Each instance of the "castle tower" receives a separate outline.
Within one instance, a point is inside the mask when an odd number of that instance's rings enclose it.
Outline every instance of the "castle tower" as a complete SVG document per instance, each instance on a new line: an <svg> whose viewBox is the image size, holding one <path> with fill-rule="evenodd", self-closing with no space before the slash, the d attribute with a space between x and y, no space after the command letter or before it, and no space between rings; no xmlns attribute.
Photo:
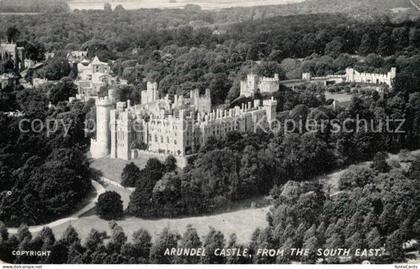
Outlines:
<svg viewBox="0 0 420 269"><path fill-rule="evenodd" d="M117 128L117 134L118 140L116 149L118 158L126 160L130 160L130 152L132 140L131 126L132 122L129 115L128 111L123 111L120 115Z"/></svg>
<svg viewBox="0 0 420 269"><path fill-rule="evenodd" d="M397 70L396 67L392 67L389 73L388 72L388 77L391 83L392 84L395 79L397 74ZM391 85L390 85L391 87L393 86Z"/></svg>
<svg viewBox="0 0 420 269"><path fill-rule="evenodd" d="M258 77L256 74L252 73L250 73L249 75L248 73L246 80L242 80L240 83L240 95L243 96L248 97L253 96L253 94L257 91L258 87Z"/></svg>
<svg viewBox="0 0 420 269"><path fill-rule="evenodd" d="M24 48L22 47L17 47L16 50L16 55L15 59L16 65L18 71L21 71L25 69L25 55Z"/></svg>
<svg viewBox="0 0 420 269"><path fill-rule="evenodd" d="M306 80L309 81L313 78L312 77L310 72L306 72L302 73L302 80Z"/></svg>
<svg viewBox="0 0 420 269"><path fill-rule="evenodd" d="M397 68L396 67L392 67L390 73L393 78L395 78L397 73Z"/></svg>
<svg viewBox="0 0 420 269"><path fill-rule="evenodd" d="M149 102L154 102L159 99L158 92L157 88L158 86L157 82L148 82L147 85L147 90L149 94L150 100L149 98Z"/></svg>
<svg viewBox="0 0 420 269"><path fill-rule="evenodd" d="M116 100L115 95L115 90L112 88L111 87L108 91L108 96L109 100L113 103L115 103Z"/></svg>
<svg viewBox="0 0 420 269"><path fill-rule="evenodd" d="M276 119L277 115L276 109L277 105L277 102L273 97L269 100L265 100L264 99L263 104L266 110L266 114L268 125L269 123L270 128L274 128L273 124L275 119Z"/></svg>
<svg viewBox="0 0 420 269"><path fill-rule="evenodd" d="M106 157L110 152L110 143L111 139L110 124L110 112L113 106L113 102L107 97L97 99L96 104L96 116L97 120L96 127L96 139L91 139L91 145L90 150L93 158L99 158Z"/></svg>
<svg viewBox="0 0 420 269"><path fill-rule="evenodd" d="M354 69L352 68L346 68L346 82L354 82L355 80Z"/></svg>
<svg viewBox="0 0 420 269"><path fill-rule="evenodd" d="M193 105L196 109L198 108L199 104L199 98L200 96L199 89L195 89L191 91L190 92L190 98Z"/></svg>

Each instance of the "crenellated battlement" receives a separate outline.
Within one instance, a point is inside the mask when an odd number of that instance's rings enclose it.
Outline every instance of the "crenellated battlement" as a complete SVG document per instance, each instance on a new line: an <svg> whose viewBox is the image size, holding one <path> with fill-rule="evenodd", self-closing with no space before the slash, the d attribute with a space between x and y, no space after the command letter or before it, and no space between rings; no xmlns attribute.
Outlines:
<svg viewBox="0 0 420 269"><path fill-rule="evenodd" d="M273 78L269 77L259 76L253 73L251 73L247 75L246 79L241 81L240 84L240 95L242 96L249 97L254 96L254 94L258 91L262 93L273 93L278 91L280 83L279 76L278 74L275 74Z"/></svg>
<svg viewBox="0 0 420 269"><path fill-rule="evenodd" d="M114 98L109 96L96 99L98 131L96 140L92 141L91 151L94 158L100 158L110 154L112 158L118 158L128 160L132 157L131 152L140 146L147 147L147 151L166 154L171 154L175 156L183 156L195 153L211 136L223 137L230 131L255 132L257 127L263 122L267 123L276 117L276 111L277 101L273 99L261 101L257 99L229 109L211 109L211 96L210 91L206 90L205 94L201 95L198 89L191 91L190 98L175 95L172 102L168 95L161 99L157 97L157 83L148 83L147 90L142 92L142 97L148 102L132 106L130 101L114 103Z"/></svg>
<svg viewBox="0 0 420 269"><path fill-rule="evenodd" d="M103 97L98 97L95 102L95 105L98 106L113 106L114 104L113 100L107 96Z"/></svg>

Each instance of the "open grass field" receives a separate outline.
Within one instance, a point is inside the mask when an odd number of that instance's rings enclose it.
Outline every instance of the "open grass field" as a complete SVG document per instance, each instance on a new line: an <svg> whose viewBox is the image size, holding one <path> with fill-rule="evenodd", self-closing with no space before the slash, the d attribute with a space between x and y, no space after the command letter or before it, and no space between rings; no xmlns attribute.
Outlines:
<svg viewBox="0 0 420 269"><path fill-rule="evenodd" d="M351 101L352 95L347 93L335 93L325 92L325 96L327 100L329 99L333 99L341 103L346 103Z"/></svg>
<svg viewBox="0 0 420 269"><path fill-rule="evenodd" d="M145 165L150 157L141 158L133 160L127 161L119 159L112 159L108 157L104 158L97 159L92 161L91 166L93 168L101 172L102 176L103 176L109 179L114 180L117 182L121 182L121 174L125 166L131 162L135 163L140 169L144 168Z"/></svg>
<svg viewBox="0 0 420 269"><path fill-rule="evenodd" d="M267 226L266 217L266 213L270 210L266 206L265 208L249 209L240 210L233 212L207 216L194 217L171 219L147 220L133 217L126 218L117 222L124 230L130 241L133 233L141 228L148 230L150 234L154 237L158 234L165 228L178 232L182 234L185 230L186 226L190 224L197 229L198 234L202 237L208 233L209 227L213 227L218 230L222 231L226 237L233 233L237 234L239 242L248 242L256 228L263 228ZM91 215L80 219L67 222L52 228L59 239L67 227L71 225L76 229L82 239L86 238L92 228L102 231L106 231L109 236L110 232L107 221L100 219L96 215Z"/></svg>

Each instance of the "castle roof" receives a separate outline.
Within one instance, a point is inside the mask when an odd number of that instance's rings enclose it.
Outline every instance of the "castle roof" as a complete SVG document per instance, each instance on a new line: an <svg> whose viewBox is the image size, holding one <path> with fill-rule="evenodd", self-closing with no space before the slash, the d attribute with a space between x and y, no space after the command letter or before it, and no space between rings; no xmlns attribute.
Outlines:
<svg viewBox="0 0 420 269"><path fill-rule="evenodd" d="M95 56L91 63L92 64L101 64L105 65L106 63L105 62L101 62L97 56Z"/></svg>

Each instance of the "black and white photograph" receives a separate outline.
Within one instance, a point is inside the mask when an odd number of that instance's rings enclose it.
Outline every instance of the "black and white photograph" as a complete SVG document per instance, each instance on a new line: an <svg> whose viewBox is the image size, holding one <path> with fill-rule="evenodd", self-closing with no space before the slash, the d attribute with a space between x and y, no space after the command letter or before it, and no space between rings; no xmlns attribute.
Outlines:
<svg viewBox="0 0 420 269"><path fill-rule="evenodd" d="M418 269L420 259L420 0L0 0L0 265L1 269L97 268L121 265L125 268L160 265L192 265L201 268L209 264L230 265L246 264L255 267L277 264L283 267L352 268L356 265L368 265L373 268Z"/></svg>

